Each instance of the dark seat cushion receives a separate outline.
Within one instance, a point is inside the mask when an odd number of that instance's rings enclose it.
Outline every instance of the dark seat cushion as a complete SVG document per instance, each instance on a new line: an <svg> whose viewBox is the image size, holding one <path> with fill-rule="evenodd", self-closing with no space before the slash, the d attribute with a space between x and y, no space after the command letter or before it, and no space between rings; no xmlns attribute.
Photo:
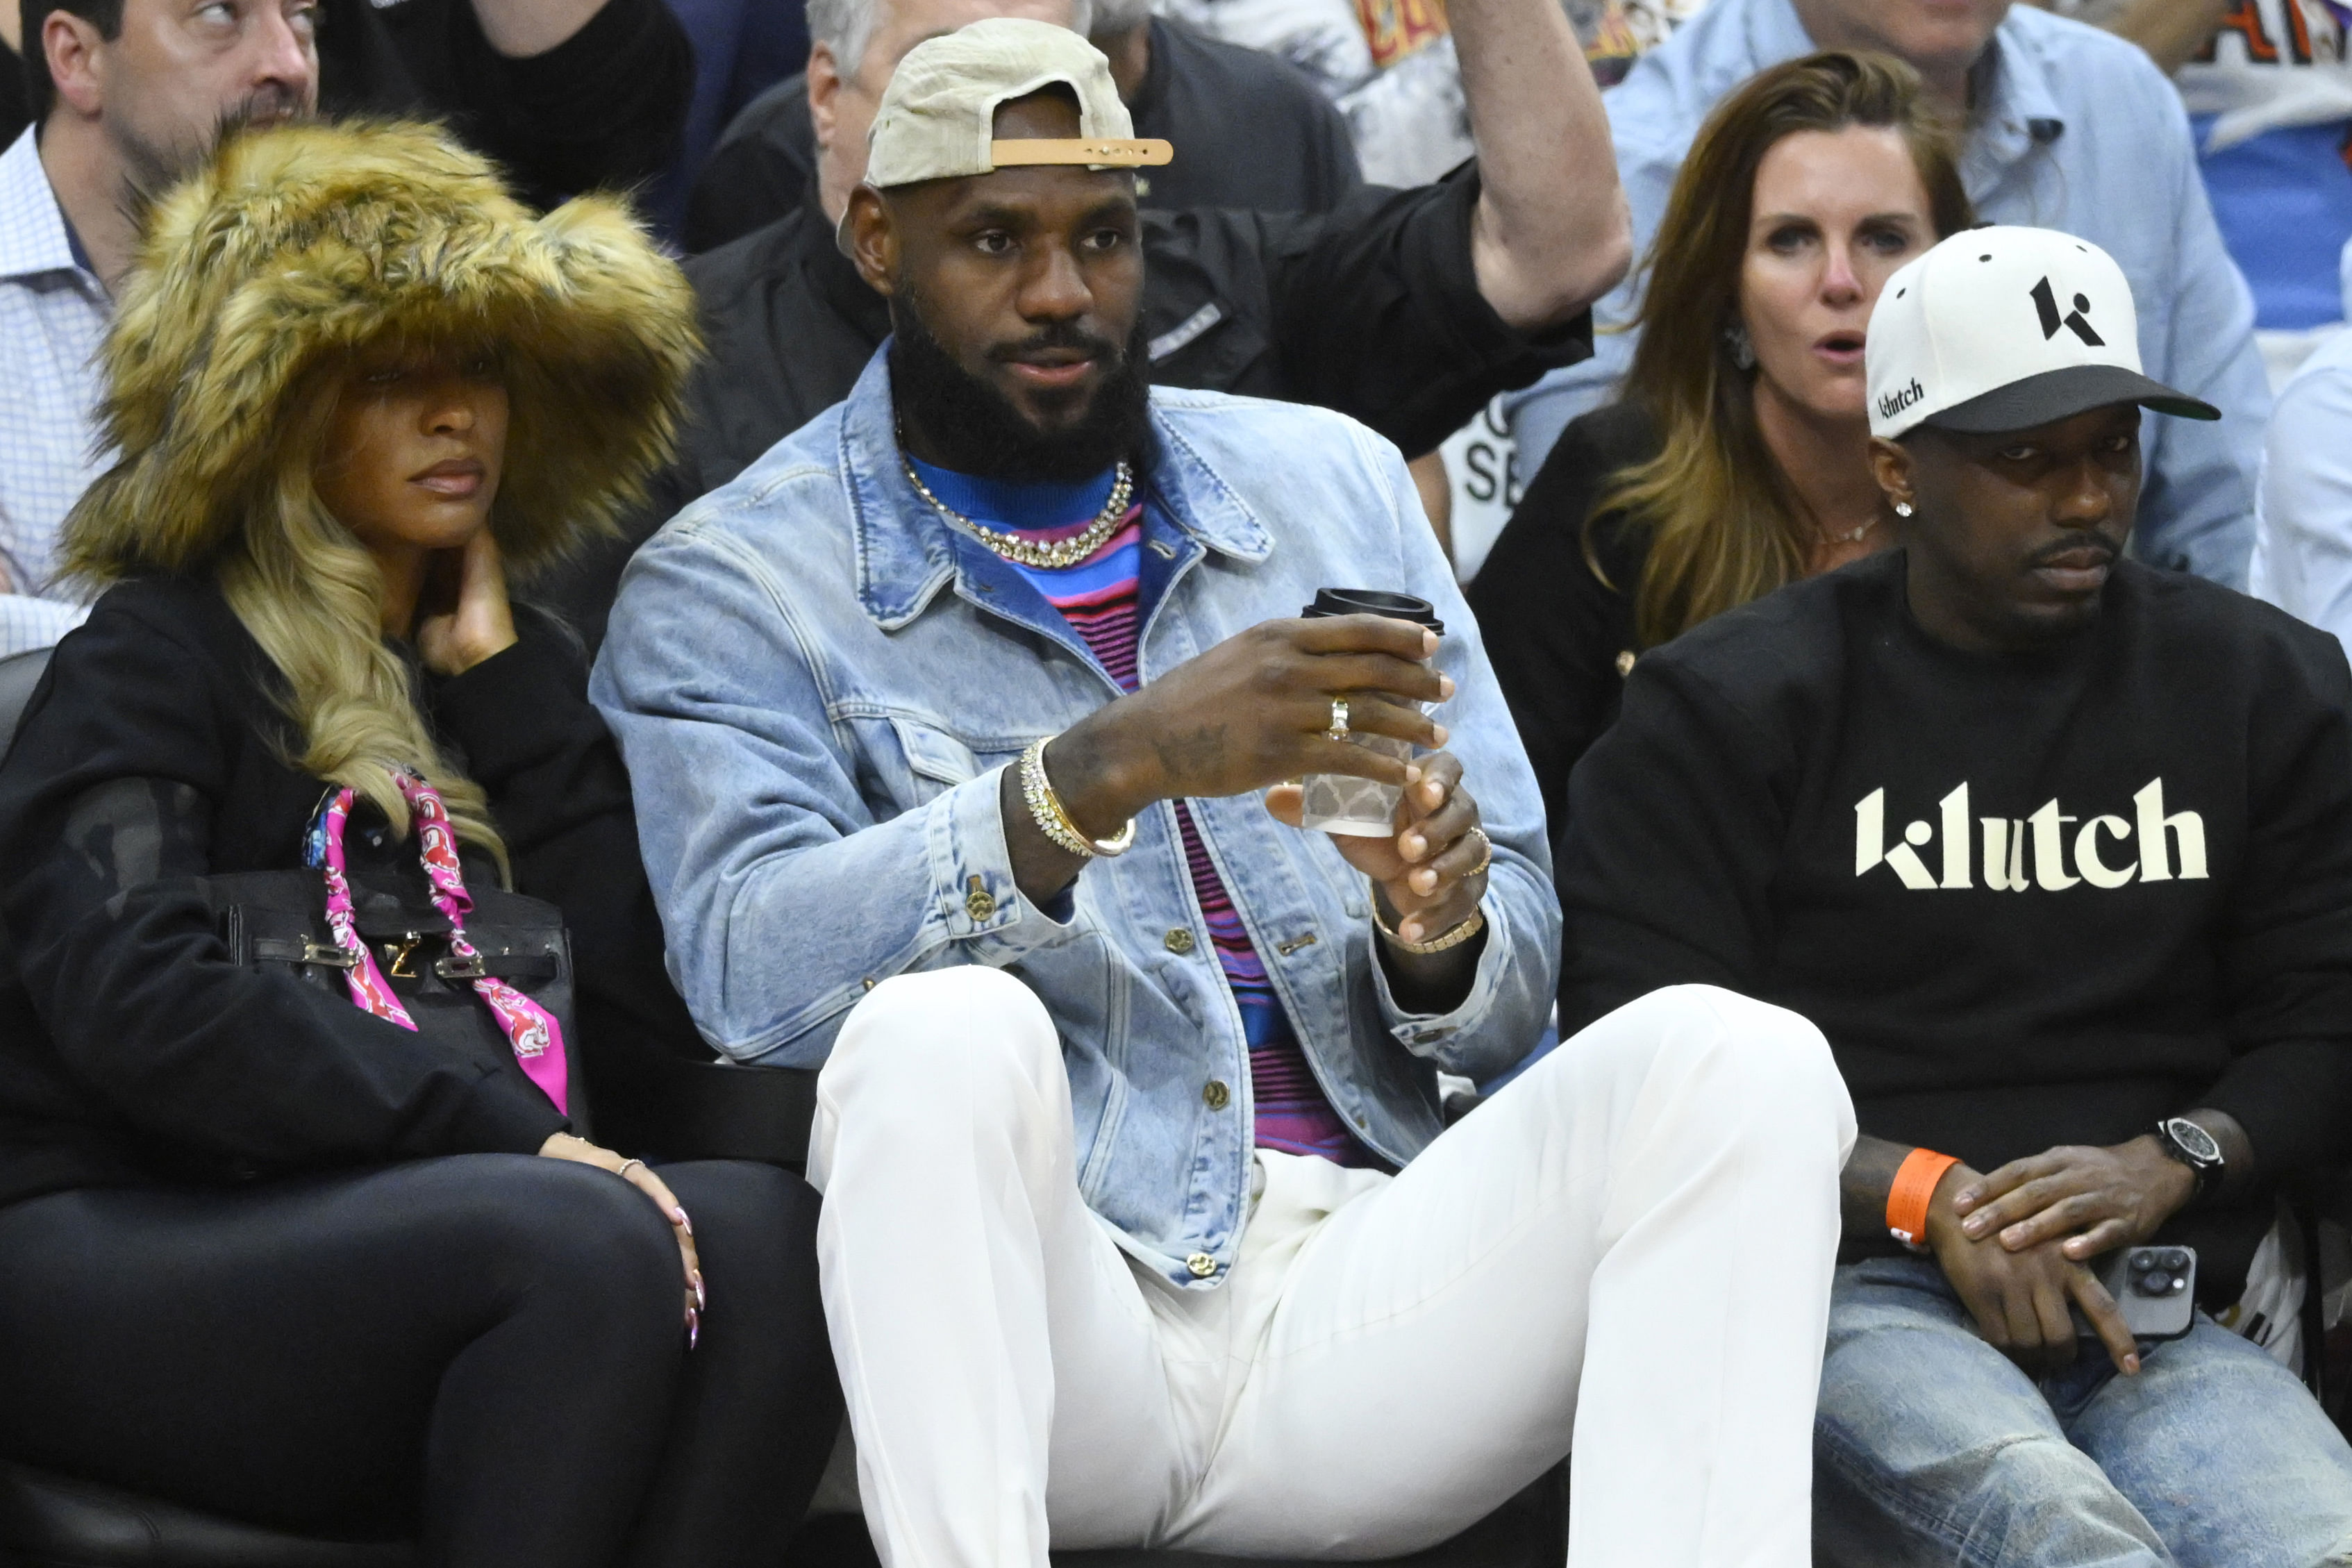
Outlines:
<svg viewBox="0 0 2352 1568"><path fill-rule="evenodd" d="M42 648L0 658L0 752L4 752L32 694L49 661L50 649Z"/></svg>
<svg viewBox="0 0 2352 1568"><path fill-rule="evenodd" d="M66 1478L0 1460L0 1562L11 1568L415 1568L418 1559L412 1546L397 1543L342 1543L305 1540L202 1513L95 1483Z"/></svg>

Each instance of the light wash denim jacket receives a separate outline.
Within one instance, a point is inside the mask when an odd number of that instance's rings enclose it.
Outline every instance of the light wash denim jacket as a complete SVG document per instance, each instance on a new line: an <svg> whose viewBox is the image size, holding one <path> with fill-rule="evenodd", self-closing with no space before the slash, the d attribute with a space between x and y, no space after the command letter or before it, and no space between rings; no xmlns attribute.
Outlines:
<svg viewBox="0 0 2352 1568"><path fill-rule="evenodd" d="M924 505L902 475L885 356L877 353L850 395L674 520L634 558L591 687L625 754L673 973L703 1033L730 1058L807 1068L824 1062L846 1012L881 978L963 963L1009 969L1041 996L1059 1027L1072 1090L1082 1194L1135 1255L1179 1286L1214 1286L1234 1257L1251 1180L1253 1110L1243 1028L1195 899L1170 803L1148 809L1126 856L1090 863L1055 910L1019 893L1007 852L997 775L1034 739L1064 731L1120 693L1079 637L1017 572ZM1138 669L1146 681L1265 619L1294 615L1324 585L1399 588L1433 601L1447 628L1436 662L1458 685L1440 714L1493 841L1486 943L1468 997L1449 1015L1414 1016L1397 1005L1373 952L1368 887L1325 836L1282 826L1255 795L1193 802L1194 818L1326 1093L1367 1145L1402 1164L1438 1134L1437 1068L1484 1079L1516 1062L1538 1037L1554 992L1560 927L1538 789L1465 605L1395 447L1348 418L1318 409L1206 393L1154 389L1149 475L1174 524L1146 535L1146 573L1169 584L1142 634Z"/></svg>

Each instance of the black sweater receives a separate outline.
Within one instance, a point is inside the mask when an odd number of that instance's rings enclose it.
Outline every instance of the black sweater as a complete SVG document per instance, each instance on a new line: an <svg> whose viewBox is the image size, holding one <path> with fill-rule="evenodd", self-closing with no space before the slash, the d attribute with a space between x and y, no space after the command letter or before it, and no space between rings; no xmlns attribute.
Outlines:
<svg viewBox="0 0 2352 1568"><path fill-rule="evenodd" d="M1626 669L1638 651L1632 599L1646 558L1648 532L1626 526L1622 513L1592 514L1595 504L1619 472L1654 456L1660 444L1651 419L1629 405L1610 405L1575 419L1562 432L1466 591L1497 679L1538 782L1554 842L1564 829L1569 777L1575 764L1616 716Z"/></svg>
<svg viewBox="0 0 2352 1568"><path fill-rule="evenodd" d="M2097 621L2060 646L2033 655L1979 658L1939 646L1917 629L1904 598L1904 552L1894 550L1721 616L1641 658L1627 684L1622 714L1574 775L1559 881L1566 917L1561 1007L1563 1033L1662 984L1710 982L1790 1007L1820 1025L1834 1049L1866 1134L1945 1151L1982 1170L2062 1143L2116 1144L2150 1130L2160 1116L2210 1105L2242 1122L2266 1179L2343 1160L2352 1123L2352 677L2337 642L2258 602L2195 578L2119 562ZM2205 1248L2205 1282L2227 1300L2271 1215L2263 1199L2183 1221L2176 1233Z"/></svg>
<svg viewBox="0 0 2352 1568"><path fill-rule="evenodd" d="M74 1186L262 1174L463 1152L531 1152L567 1121L517 1072L498 1072L360 1010L341 994L231 963L198 879L212 873L299 868L302 837L325 786L281 760L274 670L211 584L154 579L118 584L58 647L0 770L0 930L16 960L0 950L0 1203ZM631 799L618 753L584 694L585 671L570 637L542 616L518 610L519 644L454 679L420 680L426 714L488 795L521 889L557 903L572 930L576 973L575 1078L603 1052L654 1047L708 1057L663 971L661 933L639 858ZM415 841L384 842L381 816L363 805L353 813L352 853L373 837L388 864L415 867ZM469 882L495 878L485 858L467 856Z"/></svg>

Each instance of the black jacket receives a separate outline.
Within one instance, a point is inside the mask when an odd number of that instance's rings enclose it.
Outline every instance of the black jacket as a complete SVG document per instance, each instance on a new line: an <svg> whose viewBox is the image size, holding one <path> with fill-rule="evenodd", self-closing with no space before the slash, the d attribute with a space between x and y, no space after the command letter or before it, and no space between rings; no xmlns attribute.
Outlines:
<svg viewBox="0 0 2352 1568"><path fill-rule="evenodd" d="M1620 513L1592 514L1595 502L1620 471L1654 457L1659 443L1651 419L1628 405L1610 405L1571 421L1553 447L1466 590L1501 688L1539 784L1553 840L1564 830L1569 774L1591 745L1615 720L1627 670L1638 654L1632 599L1646 558L1647 532L1626 527Z"/></svg>
<svg viewBox="0 0 2352 1568"><path fill-rule="evenodd" d="M1480 189L1475 165L1466 165L1443 183L1408 191L1363 186L1322 217L1211 209L1144 213L1145 316L1156 383L1317 404L1353 416L1415 456L1432 449L1497 395L1591 354L1591 314L1537 338L1509 328L1479 292L1471 257L1471 225ZM890 330L888 309L841 253L813 197L776 223L688 263L710 353L693 378L680 459L660 478L622 541L590 552L542 590L595 646L631 550L688 502L728 482L779 440L845 396Z"/></svg>
<svg viewBox="0 0 2352 1568"><path fill-rule="evenodd" d="M1136 136L1170 140L1177 151L1171 163L1138 175L1138 202L1146 208L1234 207L1272 212L1325 212L1361 182L1346 122L1313 83L1294 67L1263 51L1212 39L1163 17L1150 20L1150 68L1129 108ZM778 219L805 201L815 180L816 153L804 72L774 85L746 104L726 129L695 180L683 236L688 251L710 250Z"/></svg>
<svg viewBox="0 0 2352 1568"><path fill-rule="evenodd" d="M0 931L15 957L0 973L0 1203L72 1186L276 1174L310 1168L468 1152L531 1152L567 1121L517 1072L494 1072L289 975L232 965L198 879L209 874L299 868L302 836L326 787L283 761L274 670L211 584L150 578L117 585L59 645L0 771ZM575 944L577 1039L568 1042L575 1076L605 1053L656 1047L709 1058L664 973L661 931L639 860L631 798L618 753L587 700L578 647L547 617L520 610L518 645L452 679L419 682L426 713L487 792L512 858L518 887L562 908ZM364 805L352 817L351 853L413 869L415 840L393 841ZM495 878L487 859L467 856L469 882Z"/></svg>
<svg viewBox="0 0 2352 1568"><path fill-rule="evenodd" d="M2336 640L2245 596L2190 576L2119 561L2095 623L2050 648L2009 656L1967 655L1929 639L1907 610L1904 552L1895 549L1714 617L1639 659L1619 719L1575 771L1559 879L1566 925L1559 1018L1564 1034L1662 984L1708 982L1793 1009L1822 1028L1867 1134L1955 1154L1982 1171L2062 1143L2114 1145L2199 1105L2228 1111L2245 1127L2260 1175L2272 1179L2341 1162L2352 1142L2352 672ZM2273 1211L2261 1195L2226 1210L2181 1217L2169 1233L2200 1247L2210 1300L2230 1300Z"/></svg>
<svg viewBox="0 0 2352 1568"><path fill-rule="evenodd" d="M628 186L661 169L673 153L692 88L693 58L687 35L661 0L611 0L571 38L547 53L517 60L501 56L488 44L467 0L322 0L319 36L321 110L330 114L362 112L446 118L469 145L504 164L527 199L541 206L589 189ZM18 93L0 96L0 143L21 132L28 111ZM25 62L0 45L0 73L22 73Z"/></svg>

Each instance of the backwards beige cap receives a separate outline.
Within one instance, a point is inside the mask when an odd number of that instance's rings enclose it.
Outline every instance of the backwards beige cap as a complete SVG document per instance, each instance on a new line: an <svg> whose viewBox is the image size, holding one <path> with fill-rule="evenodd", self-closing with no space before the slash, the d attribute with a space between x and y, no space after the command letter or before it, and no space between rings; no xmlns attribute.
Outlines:
<svg viewBox="0 0 2352 1568"><path fill-rule="evenodd" d="M1119 168L1168 163L1173 150L1166 140L1133 138L1130 115L1117 93L1107 58L1084 37L1066 28L1029 19L1002 17L982 20L919 45L900 61L883 96L869 135L866 183L880 189L935 179L971 176L1014 165L1055 164ZM1076 139L993 139L993 117L999 106L1055 84L1066 85L1079 100L1081 137Z"/></svg>

